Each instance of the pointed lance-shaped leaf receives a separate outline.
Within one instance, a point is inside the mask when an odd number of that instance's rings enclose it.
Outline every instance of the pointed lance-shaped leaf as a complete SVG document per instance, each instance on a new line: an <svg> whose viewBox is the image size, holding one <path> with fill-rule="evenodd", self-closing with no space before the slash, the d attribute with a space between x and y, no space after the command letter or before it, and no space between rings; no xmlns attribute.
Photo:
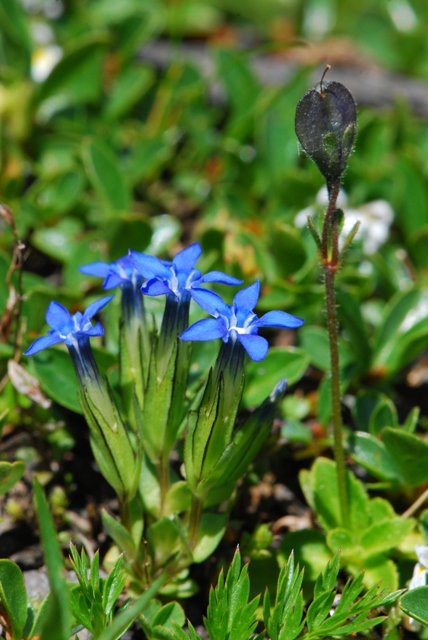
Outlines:
<svg viewBox="0 0 428 640"><path fill-rule="evenodd" d="M306 152L317 165L329 184L339 179L345 170L347 161L354 145L356 134L356 105L353 97L345 86L337 82L330 82L308 91L301 99L297 105L295 122L296 133L303 148Z"/></svg>

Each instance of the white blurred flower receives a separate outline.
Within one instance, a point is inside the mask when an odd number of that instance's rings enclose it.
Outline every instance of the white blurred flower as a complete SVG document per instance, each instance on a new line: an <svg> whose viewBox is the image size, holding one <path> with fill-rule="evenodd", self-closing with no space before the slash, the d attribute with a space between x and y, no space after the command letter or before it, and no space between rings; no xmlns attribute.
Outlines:
<svg viewBox="0 0 428 640"><path fill-rule="evenodd" d="M36 49L33 53L32 58L31 73L33 80L40 83L44 81L62 57L63 53L62 48L57 45L52 44Z"/></svg>
<svg viewBox="0 0 428 640"><path fill-rule="evenodd" d="M419 587L427 585L428 565L428 546L422 545L415 545L415 551L418 558L418 561L415 566L412 578L409 584L409 590Z"/></svg>
<svg viewBox="0 0 428 640"><path fill-rule="evenodd" d="M362 239L365 253L370 254L374 254L388 239L390 227L394 218L394 213L389 203L384 200L374 200L355 209L347 208L347 194L342 190L340 190L337 202L337 207L344 210L345 218L341 236L342 243L357 221L361 223L357 234L357 238ZM299 227L304 227L307 223L307 218L309 215L313 216L319 208L328 206L328 194L325 186L318 193L316 197L316 205L306 208L299 212L295 218L295 224Z"/></svg>
<svg viewBox="0 0 428 640"><path fill-rule="evenodd" d="M428 568L428 546L422 545L416 545L415 550L418 560L413 571L413 575L408 587L409 590L424 586L427 584ZM405 616L404 621L404 626L413 632L417 632L421 626L419 622L410 617Z"/></svg>

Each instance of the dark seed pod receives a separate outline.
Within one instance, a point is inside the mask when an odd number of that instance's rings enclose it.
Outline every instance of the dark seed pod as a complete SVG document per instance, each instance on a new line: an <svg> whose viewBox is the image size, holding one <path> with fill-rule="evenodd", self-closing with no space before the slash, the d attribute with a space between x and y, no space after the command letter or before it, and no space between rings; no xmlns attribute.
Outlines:
<svg viewBox="0 0 428 640"><path fill-rule="evenodd" d="M329 184L340 179L344 171L356 137L356 105L353 97L345 86L337 82L330 82L325 84L321 84L319 88L309 90L301 99L297 105L295 123L296 134L303 148L306 152L317 165Z"/></svg>

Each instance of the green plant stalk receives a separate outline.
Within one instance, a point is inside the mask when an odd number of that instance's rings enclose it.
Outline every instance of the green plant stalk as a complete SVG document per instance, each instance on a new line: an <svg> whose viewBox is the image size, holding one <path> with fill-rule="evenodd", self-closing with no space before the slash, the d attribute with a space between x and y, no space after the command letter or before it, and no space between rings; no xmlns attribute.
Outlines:
<svg viewBox="0 0 428 640"><path fill-rule="evenodd" d="M340 179L329 186L329 203L324 222L322 237L322 265L324 272L324 278L326 297L327 325L329 340L331 371L332 415L334 442L334 453L337 471L338 492L340 505L342 525L347 528L349 524L349 518L346 473L342 435L342 424L340 400L340 379L338 337L335 292L335 276L339 267L338 228L336 209L336 203L340 187ZM331 239L331 252L328 250Z"/></svg>
<svg viewBox="0 0 428 640"><path fill-rule="evenodd" d="M192 499L189 518L188 539L191 549L194 549L196 545L203 508L203 503L198 497L193 494Z"/></svg>
<svg viewBox="0 0 428 640"><path fill-rule="evenodd" d="M166 499L168 492L170 488L170 472L169 455L169 451L167 452L162 452L158 464L156 465L157 469L157 474L160 487L160 519L165 513L166 503Z"/></svg>

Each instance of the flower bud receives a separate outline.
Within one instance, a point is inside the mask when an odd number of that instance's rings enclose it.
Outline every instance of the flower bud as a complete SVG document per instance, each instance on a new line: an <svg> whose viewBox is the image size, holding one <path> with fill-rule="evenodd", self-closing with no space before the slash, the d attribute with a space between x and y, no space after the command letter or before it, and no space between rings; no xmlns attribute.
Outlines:
<svg viewBox="0 0 428 640"><path fill-rule="evenodd" d="M348 158L353 147L356 135L356 105L353 97L345 86L337 82L330 82L325 84L321 83L319 88L309 90L301 99L297 105L295 123L295 130L302 147L316 164L326 180L328 185L340 179L345 169Z"/></svg>

